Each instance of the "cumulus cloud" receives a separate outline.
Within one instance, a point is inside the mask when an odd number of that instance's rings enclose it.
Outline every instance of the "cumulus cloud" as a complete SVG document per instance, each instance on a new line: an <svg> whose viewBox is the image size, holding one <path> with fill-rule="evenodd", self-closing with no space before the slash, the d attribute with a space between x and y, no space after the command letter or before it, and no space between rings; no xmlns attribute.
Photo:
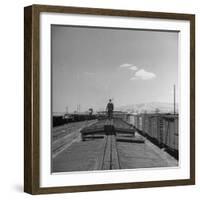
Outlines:
<svg viewBox="0 0 200 200"><path fill-rule="evenodd" d="M134 64L124 63L126 64L121 64L120 67L121 68L132 70L134 71L138 69L138 67L133 65Z"/></svg>
<svg viewBox="0 0 200 200"><path fill-rule="evenodd" d="M155 74L151 72L149 72L143 69L140 69L136 66L132 64L128 63L123 63L125 64L121 64L120 67L121 68L122 68L132 71L134 73L134 77L133 75L130 80L150 80L156 78L156 74Z"/></svg>
<svg viewBox="0 0 200 200"><path fill-rule="evenodd" d="M122 68L127 68L132 66L132 64L126 63L122 64L119 66Z"/></svg>
<svg viewBox="0 0 200 200"><path fill-rule="evenodd" d="M138 79L143 80L150 80L156 78L156 75L154 73L146 71L147 70L141 69L139 70L135 73L135 75L129 80L140 80Z"/></svg>
<svg viewBox="0 0 200 200"><path fill-rule="evenodd" d="M138 69L137 66L133 66L129 67L129 69L134 71Z"/></svg>

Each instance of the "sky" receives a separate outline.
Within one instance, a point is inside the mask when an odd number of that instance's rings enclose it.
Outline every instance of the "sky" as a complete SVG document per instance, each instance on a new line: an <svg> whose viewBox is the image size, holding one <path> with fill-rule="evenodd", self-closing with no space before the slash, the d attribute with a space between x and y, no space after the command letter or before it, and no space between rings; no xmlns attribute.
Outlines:
<svg viewBox="0 0 200 200"><path fill-rule="evenodd" d="M147 30L133 30L87 27L75 27L56 25L52 25L51 30L51 47L52 87L52 108L53 112L65 112L67 106L70 113L77 109L79 103L81 111L85 111L92 107L95 111L105 109L107 102L111 97L116 107L141 103L158 102L172 103L173 97L173 87L174 83L178 88L178 32L153 31Z"/></svg>

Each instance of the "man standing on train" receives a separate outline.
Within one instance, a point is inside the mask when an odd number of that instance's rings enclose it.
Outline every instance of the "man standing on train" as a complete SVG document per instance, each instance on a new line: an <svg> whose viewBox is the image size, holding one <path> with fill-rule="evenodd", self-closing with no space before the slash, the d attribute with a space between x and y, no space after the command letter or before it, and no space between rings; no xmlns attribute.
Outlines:
<svg viewBox="0 0 200 200"><path fill-rule="evenodd" d="M107 105L106 109L108 116L109 119L112 119L113 116L114 104L113 104L111 99L109 99L109 101Z"/></svg>

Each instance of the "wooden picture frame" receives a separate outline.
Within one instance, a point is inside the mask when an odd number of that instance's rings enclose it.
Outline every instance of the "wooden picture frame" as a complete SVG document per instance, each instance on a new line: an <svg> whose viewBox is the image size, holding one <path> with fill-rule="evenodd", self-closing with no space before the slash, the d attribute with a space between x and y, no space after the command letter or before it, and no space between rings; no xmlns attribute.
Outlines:
<svg viewBox="0 0 200 200"><path fill-rule="evenodd" d="M195 16L191 14L168 13L154 12L140 11L122 10L91 8L67 7L61 6L39 5L33 5L31 6L25 7L24 12L24 191L31 194L63 193L70 192L96 191L101 190L126 189L135 188L161 187L164 186L189 185L195 184ZM40 14L44 12L46 13L73 14L97 16L105 16L134 18L155 19L177 20L190 22L190 44L189 48L190 56L190 117L189 115L190 123L190 131L189 135L190 139L190 153L189 151L190 158L189 162L190 169L189 178L185 179L173 180L147 181L139 182L131 182L103 184L81 185L72 186L72 185L49 187L41 187L40 183L40 111L41 107L40 102L40 44Z"/></svg>

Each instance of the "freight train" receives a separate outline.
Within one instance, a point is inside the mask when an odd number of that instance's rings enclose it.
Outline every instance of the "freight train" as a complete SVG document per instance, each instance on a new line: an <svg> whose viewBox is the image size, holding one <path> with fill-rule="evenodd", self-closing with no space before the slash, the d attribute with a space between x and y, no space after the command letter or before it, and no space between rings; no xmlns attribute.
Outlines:
<svg viewBox="0 0 200 200"><path fill-rule="evenodd" d="M144 136L157 145L161 148L165 148L168 153L169 153L177 159L178 159L178 140L179 136L178 125L178 114L139 114L135 115L130 115L129 118L129 122L134 125L138 132Z"/></svg>
<svg viewBox="0 0 200 200"><path fill-rule="evenodd" d="M97 119L97 116L96 115L84 114L69 114L67 115L53 116L53 127L58 126L59 126L70 123L83 121Z"/></svg>

